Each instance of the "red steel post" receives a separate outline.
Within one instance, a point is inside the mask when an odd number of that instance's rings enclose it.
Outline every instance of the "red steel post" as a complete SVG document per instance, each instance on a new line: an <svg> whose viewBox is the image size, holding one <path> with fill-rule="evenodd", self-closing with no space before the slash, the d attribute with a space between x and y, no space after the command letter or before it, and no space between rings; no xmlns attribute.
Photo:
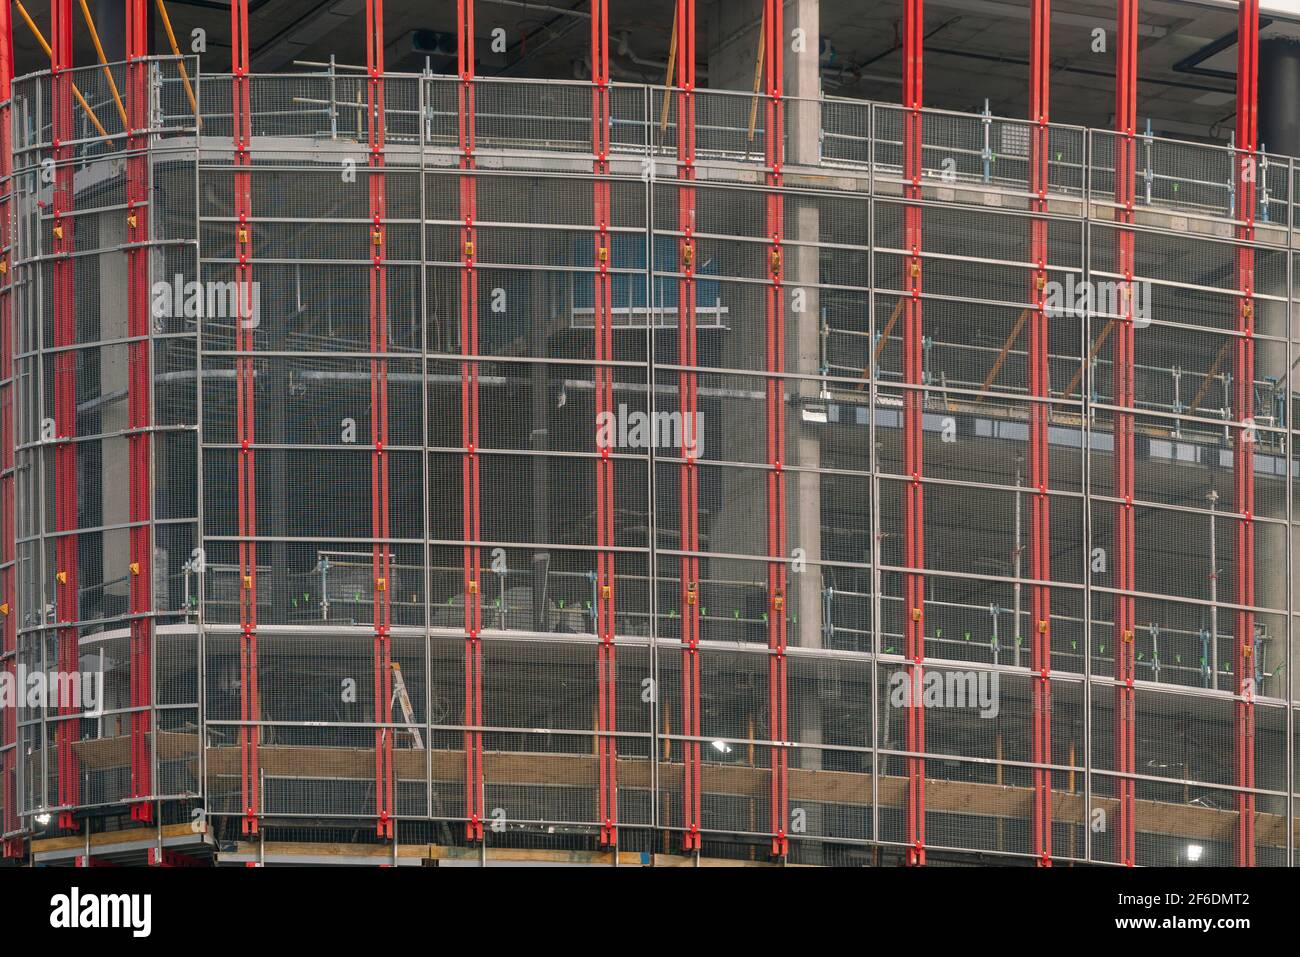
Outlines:
<svg viewBox="0 0 1300 957"><path fill-rule="evenodd" d="M785 439L784 366L785 362L784 281L784 197L782 193L784 156L784 33L782 0L765 0L764 14L765 124L764 132L767 194L767 235L769 243L769 279L766 298L766 417L768 556L767 562L769 674L769 735L771 743L770 821L772 857L780 859L788 855L788 779L787 646L788 642L785 490L784 455Z"/></svg>
<svg viewBox="0 0 1300 957"><path fill-rule="evenodd" d="M684 850L700 850L700 709L701 705L699 641L700 637L699 548L699 496L697 414L698 402L696 313L695 244L696 191L692 184L696 177L695 160L696 0L677 0L676 127L679 229L678 334L678 364L684 368L678 375L679 404L682 417L683 461L680 468L681 585L682 669L683 801Z"/></svg>
<svg viewBox="0 0 1300 957"><path fill-rule="evenodd" d="M1031 668L1033 685L1031 723L1031 758L1037 766L1051 763L1051 602L1050 499L1048 494L1049 474L1049 439L1048 317L1046 304L1048 221L1037 218L1031 220L1032 303L1029 332L1029 390L1030 396L1029 477L1031 489L1029 538L1031 590ZM1033 0L1031 15L1031 83L1029 113L1031 128L1030 185L1032 211L1046 213L1050 151L1049 110L1051 0ZM1041 766L1033 769L1032 834L1033 853L1039 866L1051 866L1052 834L1052 772Z"/></svg>
<svg viewBox="0 0 1300 957"><path fill-rule="evenodd" d="M240 594L240 631L241 762L242 834L258 834L261 809L261 789L259 769L260 705L258 686L256 506L254 409L255 405L255 375L253 354L257 321L253 314L254 291L251 262L251 128L249 74L248 0L233 0L231 7L232 39L232 131L236 228L236 283L237 289L236 352L238 470L237 476Z"/></svg>
<svg viewBox="0 0 1300 957"><path fill-rule="evenodd" d="M615 620L615 532L614 463L607 430L598 430L596 467L597 583L598 692L597 726L598 773L598 817L601 823L599 843L607 847L616 846L618 810L617 774ZM613 348L611 305L611 194L609 177L610 96L608 0L591 0L592 121L594 164L595 275L594 282L595 393L597 421L601 422L614 413L613 390Z"/></svg>
<svg viewBox="0 0 1300 957"><path fill-rule="evenodd" d="M388 407L388 366L386 358L388 339L384 155L386 119L384 100L383 0L366 0L367 94L369 191L371 264L369 269L370 381L372 419L371 486L372 561L374 638L375 755L377 836L391 839L394 835L392 816L394 793L392 708L393 690L391 643L391 593L392 587L389 504Z"/></svg>
<svg viewBox="0 0 1300 957"><path fill-rule="evenodd" d="M904 504L905 544L905 650L909 692L906 727L907 766L906 835L906 862L913 867L925 864L925 759L918 756L925 751L925 719L920 693L924 677L925 638L923 437L924 393L922 303L922 208L909 204L904 211L904 240L907 251L907 297L904 302L904 357L903 380L908 387L904 394L904 468L909 477ZM919 200L922 196L923 157L922 153L923 19L923 0L906 0L904 31L904 197Z"/></svg>
<svg viewBox="0 0 1300 957"><path fill-rule="evenodd" d="M79 670L78 469L76 435L77 374L75 274L73 260L74 153L68 142L74 137L71 70L73 61L71 0L51 0L51 85L52 141L55 178L51 219L53 345L57 351L54 360L55 430L58 443L55 450L56 604L59 670L71 675ZM79 827L71 809L79 802L80 768L72 743L80 738L76 704L61 695L58 704L57 749L59 826L67 830Z"/></svg>
<svg viewBox="0 0 1300 957"><path fill-rule="evenodd" d="M1115 765L1118 812L1115 849L1118 862L1130 867L1135 864L1135 725L1135 607L1134 456L1134 342L1132 285L1135 266L1135 235L1130 229L1117 229L1117 265L1123 281L1122 313L1115 325L1113 363L1114 404L1118 407L1114 423L1114 488L1117 499L1113 547L1115 552L1114 647L1115 709ZM1116 221L1131 225L1134 217L1136 144L1137 24L1138 0L1119 0L1117 13L1116 106L1116 131L1114 149Z"/></svg>
<svg viewBox="0 0 1300 957"><path fill-rule="evenodd" d="M12 261L12 164L11 105L13 69L13 27L11 3L0 3L0 669L11 687L16 687L17 636L15 466L14 351ZM4 805L0 821L0 858L22 857L24 846L18 810L17 766L17 708L7 707L0 716L0 804Z"/></svg>
<svg viewBox="0 0 1300 957"><path fill-rule="evenodd" d="M1253 515L1255 495L1254 470L1254 331L1253 314L1254 250L1249 244L1255 237L1255 205L1257 184L1259 0L1240 0L1239 7L1236 143L1236 237L1242 243L1236 250L1238 284L1241 294L1237 307L1234 365L1234 412L1237 422L1234 446L1235 501L1238 514L1235 537L1236 601L1239 607L1236 613L1234 671L1238 681L1234 709L1236 732L1234 744L1235 784L1242 789L1254 788L1255 688L1255 559ZM1247 790L1236 791L1237 817L1235 839L1236 865L1255 866L1255 795Z"/></svg>
<svg viewBox="0 0 1300 957"><path fill-rule="evenodd" d="M474 0L457 0L457 29L458 105L461 233L460 310L461 367L463 531L465 666L466 838L473 843L483 841L483 818L484 780L482 750L482 696L480 503L479 422L479 365L474 359L478 351L478 285L475 224L477 193L475 170Z"/></svg>
<svg viewBox="0 0 1300 957"><path fill-rule="evenodd" d="M149 82L148 49L149 8L146 0L126 0L126 95L129 125L127 171L127 239L129 367L128 400L130 478L129 482L130 546L130 701L131 705L130 736L131 819L144 822L152 821L152 704L153 601L152 468L152 394L153 390L150 291L150 216L149 119L151 90Z"/></svg>

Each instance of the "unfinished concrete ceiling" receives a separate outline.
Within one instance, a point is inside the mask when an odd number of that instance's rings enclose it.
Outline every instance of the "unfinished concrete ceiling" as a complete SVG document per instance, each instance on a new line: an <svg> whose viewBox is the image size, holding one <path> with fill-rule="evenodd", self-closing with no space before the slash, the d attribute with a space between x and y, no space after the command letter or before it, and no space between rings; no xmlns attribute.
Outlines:
<svg viewBox="0 0 1300 957"><path fill-rule="evenodd" d="M1235 6L1214 0L1143 0L1140 7L1139 118L1151 118L1155 132L1198 139L1226 139L1234 109ZM1028 7L1006 0L926 0L926 105L971 112L982 111L986 100L996 115L1026 115ZM476 0L480 73L484 75L572 78L588 74L589 23L587 0L534 3L524 0ZM902 0L822 0L820 26L825 94L892 101L900 97ZM1053 5L1053 120L1102 128L1111 125L1114 98L1113 3L1100 0L1057 0ZM251 0L252 63L259 73L292 69L295 61L364 63L362 24L364 0ZM454 52L455 3L388 0L385 6L387 68L396 71L419 70L427 63L436 72L449 72ZM629 82L663 83L675 5L673 0L624 0L611 5L613 73ZM207 31L206 70L217 73L229 68L229 0L168 0L169 14L184 50L194 29ZM701 77L706 76L710 48L722 43L756 46L760 0L739 0L753 6L753 29L721 37L716 12L722 0L699 0ZM120 46L121 0L92 2L110 58ZM46 61L27 29L18 21L15 42L19 74L42 68ZM1300 22L1265 10L1261 38L1300 34ZM94 51L81 19L77 19L77 62L93 63ZM43 31L48 25L49 9L38 3L27 8ZM492 49L496 30L506 49ZM166 41L160 29L154 47L164 49ZM1104 51L1094 31L1106 30Z"/></svg>

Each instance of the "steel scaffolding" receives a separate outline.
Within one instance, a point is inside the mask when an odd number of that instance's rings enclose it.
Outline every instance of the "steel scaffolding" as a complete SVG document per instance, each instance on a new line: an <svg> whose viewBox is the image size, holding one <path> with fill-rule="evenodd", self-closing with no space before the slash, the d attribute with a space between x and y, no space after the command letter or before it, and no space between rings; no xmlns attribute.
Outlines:
<svg viewBox="0 0 1300 957"><path fill-rule="evenodd" d="M1207 861L1294 862L1294 521L1295 163L1258 152L1254 104L1258 3L1242 4L1238 134L1229 148L1157 138L1136 130L1136 0L1119 5L1116 130L1086 130L1050 122L1050 0L1031 5L1029 119L952 113L923 107L922 0L906 0L903 104L789 96L783 3L763 0L760 88L754 94L697 87L695 0L675 0L674 59L663 87L611 80L606 0L592 4L590 79L541 82L476 75L473 0L458 0L455 74L387 72L381 0L366 2L367 64L269 76L250 73L247 3L232 4L232 72L203 74L196 58L146 56L144 0L129 0L127 62L71 66L68 0L55 0L50 69L0 89L0 601L3 671L88 673L101 697L6 708L0 747L4 849L18 857L53 830L84 828L82 811L120 808L136 826L171 827L201 805L206 826L250 855L293 828L335 828L393 851L403 843L649 852L818 863L1002 855L1030 862L1175 863L1195 845Z"/></svg>

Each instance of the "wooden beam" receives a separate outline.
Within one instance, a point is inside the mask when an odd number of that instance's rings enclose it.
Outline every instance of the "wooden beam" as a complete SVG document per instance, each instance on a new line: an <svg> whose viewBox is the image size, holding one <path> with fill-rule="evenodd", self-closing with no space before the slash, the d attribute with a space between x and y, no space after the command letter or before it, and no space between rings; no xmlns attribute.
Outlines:
<svg viewBox="0 0 1300 957"><path fill-rule="evenodd" d="M977 404L982 402L984 397L1005 361L1012 345L1022 329L1030 314L1030 310L1026 309L1021 312L1011 332L1007 338L996 360L981 387L981 393L975 400Z"/></svg>
<svg viewBox="0 0 1300 957"><path fill-rule="evenodd" d="M1115 323L1113 319L1108 321L1102 332L1097 339L1089 353L1087 360L1084 365L1077 370L1062 394L1064 398L1069 398L1079 383L1084 369L1098 354L1113 329Z"/></svg>
<svg viewBox="0 0 1300 957"><path fill-rule="evenodd" d="M899 298L894 307L878 342L875 347L873 363L878 365L884 347L890 334L901 315L904 302L904 298ZM856 388L857 391L862 391L865 385L865 379L870 376L871 370L870 364L862 370L863 381L859 382Z"/></svg>
<svg viewBox="0 0 1300 957"><path fill-rule="evenodd" d="M1222 345L1211 368L1204 378L1188 409L1189 414L1194 414L1208 391L1210 383L1218 373L1227 355L1234 340L1228 337Z"/></svg>
<svg viewBox="0 0 1300 957"><path fill-rule="evenodd" d="M528 786L595 787L598 782L598 762L592 755L518 752L485 752L485 776L488 781ZM261 766L268 777L310 779L369 779L373 774L374 748L263 746L260 750ZM927 812L1028 820L1034 790L1027 787L927 779ZM1137 831L1228 842L1234 832L1236 811L1138 799L1135 805ZM790 799L870 807L873 786L870 773L793 768L789 768ZM762 798L769 792L768 769L706 762L700 770L703 793ZM403 780L421 780L425 776L427 756L435 780L460 781L464 763L463 751L394 748L395 773ZM76 745L78 757L90 768L126 767L129 762L128 737L83 741ZM1086 826L1088 814L1081 793L1057 790L1052 793L1054 821ZM172 732L157 732L160 757L191 757L197 774L197 735ZM1256 813L1257 841L1264 846L1285 847L1286 820L1281 814ZM207 748L207 769L210 776L238 776L240 748L233 746ZM652 785L649 760L620 757L618 771L621 786L646 790ZM905 806L907 779L901 776L883 776L878 785L880 807L895 809ZM157 832L145 827L91 834L92 848L143 839ZM682 764L661 762L658 767L660 789L681 787ZM84 846L84 835L33 841L34 851ZM1093 805L1114 814L1114 799L1094 795ZM164 836L190 832L189 823L164 826ZM1300 820L1295 832L1300 841Z"/></svg>

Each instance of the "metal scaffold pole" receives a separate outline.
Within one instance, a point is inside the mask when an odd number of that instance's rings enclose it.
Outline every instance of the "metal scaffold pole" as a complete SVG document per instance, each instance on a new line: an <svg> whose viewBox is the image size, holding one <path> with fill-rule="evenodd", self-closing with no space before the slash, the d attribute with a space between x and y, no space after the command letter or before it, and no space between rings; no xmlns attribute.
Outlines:
<svg viewBox="0 0 1300 957"><path fill-rule="evenodd" d="M1246 789L1255 788L1255 672L1255 564L1254 391L1255 375L1253 307L1255 256L1251 243L1255 237L1257 171L1259 11L1259 0L1243 0L1239 3L1236 143L1236 238L1242 242L1236 249L1237 280L1240 293L1237 309L1234 366L1234 412L1236 420L1233 462L1237 513L1235 549L1237 595L1234 668L1236 678L1234 761L1236 787ZM1248 790L1236 792L1237 817L1235 839L1236 865L1255 866L1255 795Z"/></svg>
<svg viewBox="0 0 1300 957"><path fill-rule="evenodd" d="M11 179L13 170L11 125L13 19L9 2L0 3L0 669L12 687L16 679L17 637L15 466L14 350L12 260L13 196ZM18 813L18 780L17 709L9 706L0 717L0 816L0 857L11 858L22 856L24 845Z"/></svg>
<svg viewBox="0 0 1300 957"><path fill-rule="evenodd" d="M458 117L460 161L459 193L461 219L460 322L461 378L463 515L463 563L465 655L464 667L466 790L466 838L471 842L483 841L483 804L482 713L481 578L479 462L478 449L479 409L479 365L472 358L478 353L478 285L475 224L477 193L475 170L474 0L457 0Z"/></svg>
<svg viewBox="0 0 1300 957"><path fill-rule="evenodd" d="M1031 754L1034 767L1032 817L1033 852L1039 866L1052 866L1052 775L1046 766L1051 764L1051 585L1051 558L1049 476L1049 341L1046 287L1048 276L1048 221L1037 217L1031 221L1032 301L1034 306L1029 321L1029 387L1030 397L1029 476L1031 489L1029 534L1031 591L1031 667L1033 686L1031 721ZM1034 0L1031 15L1031 82L1029 112L1031 127L1030 185L1032 211L1046 213L1050 155L1049 113L1051 0Z"/></svg>
<svg viewBox="0 0 1300 957"><path fill-rule="evenodd" d="M925 556L924 529L923 443L924 390L922 310L922 208L909 204L905 209L905 246L908 256L907 297L904 301L903 335L904 359L904 469L909 477L904 504L905 544L905 651L909 694L906 709L907 788L906 815L906 863L915 866L925 865L925 759L918 756L925 751L925 717L920 694L924 678L925 637L924 578ZM904 197L916 200L922 199L922 172L923 0L906 0L904 35Z"/></svg>
<svg viewBox="0 0 1300 957"><path fill-rule="evenodd" d="M51 32L52 141L55 177L51 214L52 298L56 447L55 452L56 598L59 668L66 675L78 672L79 637L76 623L79 617L78 505L78 471L76 434L77 378L75 277L73 259L74 152L68 142L74 137L71 70L73 57L71 0L51 0ZM57 751L59 823L60 828L76 830L79 826L71 808L79 803L80 766L73 748L78 707L61 695L58 707Z"/></svg>
<svg viewBox="0 0 1300 957"><path fill-rule="evenodd" d="M389 506L388 407L388 367L386 358L388 333L384 156L386 117L384 99L383 0L366 0L367 91L369 191L371 265L369 271L370 394L372 413L371 497L373 605L374 631L375 759L376 835L390 839L394 837L393 813L394 791L392 710L393 680L391 644L391 600L392 586Z"/></svg>
<svg viewBox="0 0 1300 957"><path fill-rule="evenodd" d="M1135 615L1134 452L1134 321L1133 282L1135 263L1135 237L1131 228L1116 231L1118 269L1124 285L1120 319L1116 325L1113 358L1114 403L1118 407L1114 423L1114 493L1117 498L1114 537L1115 563L1114 634L1115 722L1115 765L1118 812L1115 849L1118 862L1130 867L1135 864L1135 685ZM1137 0L1118 0L1116 47L1116 131L1114 149L1116 221L1126 225L1134 222L1136 138L1137 30Z"/></svg>
<svg viewBox="0 0 1300 957"><path fill-rule="evenodd" d="M702 761L700 735L700 675L699 512L698 436L696 432L698 399L696 312L695 245L696 210L695 167L696 0L676 0L676 86L677 114L676 139L680 185L678 194L679 240L678 325L679 401L682 414L683 462L680 468L681 583L682 639L683 826L685 830L683 848L688 851L700 851L700 768Z"/></svg>
<svg viewBox="0 0 1300 957"><path fill-rule="evenodd" d="M251 130L249 78L248 0L233 0L231 7L232 37L232 133L234 156L234 192L236 220L236 279L238 304L236 321L237 381L238 500L240 643L241 763L242 832L248 836L258 834L261 801L259 765L260 711L258 688L255 442L254 421L255 397L255 373L252 353L255 347L255 323L252 316L253 286L251 260Z"/></svg>
<svg viewBox="0 0 1300 957"><path fill-rule="evenodd" d="M127 207L128 333L131 341L128 398L130 478L130 610L131 614L130 691L131 708L130 733L132 820L152 821L152 676L153 613L152 440L152 398L153 386L150 297L150 216L149 119L151 94L148 62L148 0L126 0L126 99L128 115Z"/></svg>
<svg viewBox="0 0 1300 957"><path fill-rule="evenodd" d="M608 430L598 430L596 467L597 615L598 669L597 747L599 756L598 813L601 846L616 847L618 811L617 778L615 624L615 530L614 463ZM596 266L594 280L595 395L597 422L604 422L614 413L613 390L613 347L610 263L611 258L610 117L608 0L591 0L592 124L594 163L593 206Z"/></svg>
<svg viewBox="0 0 1300 957"><path fill-rule="evenodd" d="M765 45L763 66L766 72L766 120L764 132L767 197L767 233L769 244L769 281L766 299L766 415L768 558L767 566L769 674L769 735L771 742L770 830L772 834L771 855L780 860L788 855L788 802L787 623L786 602L787 588L784 450L785 440L784 366L785 362L784 279L784 198L782 193L784 156L784 36L782 0L765 0L763 31Z"/></svg>

